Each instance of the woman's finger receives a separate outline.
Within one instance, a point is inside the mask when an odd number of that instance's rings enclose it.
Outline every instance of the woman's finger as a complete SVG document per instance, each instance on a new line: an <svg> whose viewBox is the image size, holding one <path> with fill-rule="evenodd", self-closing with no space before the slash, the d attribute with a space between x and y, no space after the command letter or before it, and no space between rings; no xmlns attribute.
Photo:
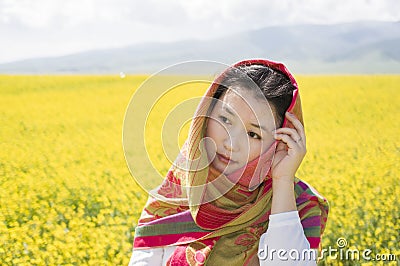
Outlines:
<svg viewBox="0 0 400 266"><path fill-rule="evenodd" d="M276 152L283 151L287 151L288 147L283 141L279 141L276 149Z"/></svg>
<svg viewBox="0 0 400 266"><path fill-rule="evenodd" d="M301 138L305 140L306 138L303 125L302 124L294 114L287 112L285 114L288 119L294 126Z"/></svg>
<svg viewBox="0 0 400 266"><path fill-rule="evenodd" d="M302 138L295 129L291 128L286 128L286 127L284 128L280 128L274 131L277 134L286 134L291 136L291 137L295 142L300 144L303 143L303 139Z"/></svg>
<svg viewBox="0 0 400 266"><path fill-rule="evenodd" d="M282 140L289 148L296 149L294 148L298 149L299 145L295 145L298 144L295 140L288 135L284 134L276 134L274 135L275 139Z"/></svg>
<svg viewBox="0 0 400 266"><path fill-rule="evenodd" d="M291 155L297 154L296 155L296 157L303 158L307 152L305 146L297 143L288 135L284 134L277 134L273 137L275 137L275 139L280 140L287 145L288 149L285 153L290 154L290 150L294 151L294 154Z"/></svg>

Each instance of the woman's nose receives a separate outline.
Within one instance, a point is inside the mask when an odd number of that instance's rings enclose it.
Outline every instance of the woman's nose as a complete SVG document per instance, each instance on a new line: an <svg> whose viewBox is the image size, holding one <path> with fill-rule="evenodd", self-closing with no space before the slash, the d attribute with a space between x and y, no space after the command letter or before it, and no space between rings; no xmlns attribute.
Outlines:
<svg viewBox="0 0 400 266"><path fill-rule="evenodd" d="M225 139L223 145L224 143L224 147L227 151L234 152L238 152L240 149L240 137L236 134L227 134L226 138Z"/></svg>

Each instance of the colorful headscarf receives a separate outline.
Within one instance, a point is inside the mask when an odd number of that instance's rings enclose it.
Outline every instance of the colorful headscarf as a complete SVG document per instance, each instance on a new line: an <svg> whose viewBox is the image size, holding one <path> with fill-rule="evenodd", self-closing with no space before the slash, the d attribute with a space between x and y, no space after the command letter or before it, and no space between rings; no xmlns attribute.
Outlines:
<svg viewBox="0 0 400 266"><path fill-rule="evenodd" d="M161 185L153 190L144 208L135 230L134 249L142 249L169 246L177 247L166 265L251 265L258 264L257 252L260 236L267 231L271 211L272 193L271 163L278 141L274 142L265 153L230 175L225 176L206 164L203 139L207 113L211 103L209 99L214 95L226 71L217 77L206 93L199 105L193 118L188 138L180 154L170 169ZM296 203L303 229L311 248L321 249L321 237L324 231L327 219L329 207L327 200L305 182L295 176L294 181ZM239 61L231 67L235 68L247 65L263 65L282 72L288 77L295 88L292 101L287 111L293 112L303 124L300 98L296 81L283 64L260 59ZM288 120L284 117L283 127L294 127ZM225 189L228 185L228 192L221 196L220 192ZM235 184L229 181L234 180L240 181Z"/></svg>

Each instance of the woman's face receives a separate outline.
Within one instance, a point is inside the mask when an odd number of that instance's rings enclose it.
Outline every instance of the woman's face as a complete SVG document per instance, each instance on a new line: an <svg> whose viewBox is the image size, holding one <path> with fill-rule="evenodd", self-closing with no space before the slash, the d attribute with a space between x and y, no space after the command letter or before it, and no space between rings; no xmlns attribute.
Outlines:
<svg viewBox="0 0 400 266"><path fill-rule="evenodd" d="M257 97L255 93L249 90L237 88L230 88L223 94L214 107L208 119L206 133L206 140L205 145L208 157L215 168L225 174L229 174L242 167L259 156L268 149L274 141L271 131L276 128L273 115L267 101L263 98Z"/></svg>

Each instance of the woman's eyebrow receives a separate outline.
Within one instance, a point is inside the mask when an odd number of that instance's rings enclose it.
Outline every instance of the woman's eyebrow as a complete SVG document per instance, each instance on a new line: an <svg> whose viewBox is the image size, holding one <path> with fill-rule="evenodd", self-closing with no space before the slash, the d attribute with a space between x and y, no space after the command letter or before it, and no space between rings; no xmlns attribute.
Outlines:
<svg viewBox="0 0 400 266"><path fill-rule="evenodd" d="M233 110L228 107L229 106L224 104L223 107L223 109L233 116L235 116L235 114Z"/></svg>
<svg viewBox="0 0 400 266"><path fill-rule="evenodd" d="M266 131L265 127L259 125L254 123L251 123L251 126L261 129L265 131Z"/></svg>
<svg viewBox="0 0 400 266"><path fill-rule="evenodd" d="M222 108L227 112L233 116L235 116L235 112L230 108L229 107L227 104L224 104ZM266 128L256 123L250 123L251 126L258 128L264 131L267 131Z"/></svg>

